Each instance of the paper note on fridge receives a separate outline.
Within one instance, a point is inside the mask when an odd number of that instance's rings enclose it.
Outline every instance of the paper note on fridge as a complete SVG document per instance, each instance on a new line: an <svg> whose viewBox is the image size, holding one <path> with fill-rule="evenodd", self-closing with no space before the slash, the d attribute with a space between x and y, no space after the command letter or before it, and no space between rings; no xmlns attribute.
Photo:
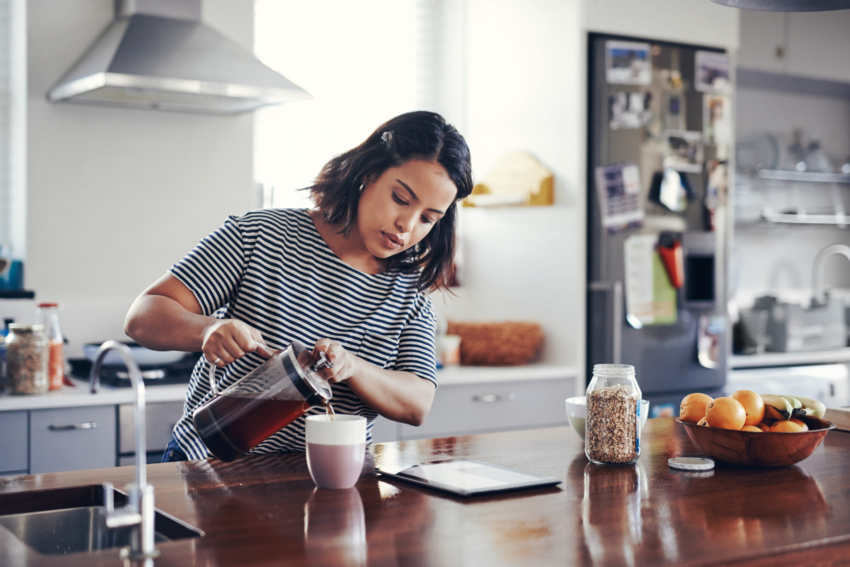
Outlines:
<svg viewBox="0 0 850 567"><path fill-rule="evenodd" d="M641 226L644 216L643 203L641 197L639 167L633 163L624 163L615 165L595 167L595 182L599 201L602 224L611 232L627 227Z"/></svg>
<svg viewBox="0 0 850 567"><path fill-rule="evenodd" d="M625 283L627 320L632 327L639 328L646 326L671 325L677 323L676 291L670 282L661 259L656 249L658 234L628 236L624 242Z"/></svg>

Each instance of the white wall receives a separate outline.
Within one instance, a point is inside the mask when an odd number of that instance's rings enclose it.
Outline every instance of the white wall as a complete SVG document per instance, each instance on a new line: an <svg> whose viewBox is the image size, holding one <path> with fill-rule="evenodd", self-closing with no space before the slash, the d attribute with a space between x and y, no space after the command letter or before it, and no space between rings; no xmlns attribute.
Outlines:
<svg viewBox="0 0 850 567"><path fill-rule="evenodd" d="M632 36L732 49L738 47L739 10L719 5L707 0L586 0L586 27L589 31Z"/></svg>
<svg viewBox="0 0 850 567"><path fill-rule="evenodd" d="M830 154L841 157L850 156L850 99L810 95L754 88L738 88L736 92L736 105L737 109L736 130L738 138L742 140L751 135L768 132L776 136L783 150L791 143L793 130L798 128L802 130L805 143L812 139L820 140L823 150Z"/></svg>
<svg viewBox="0 0 850 567"><path fill-rule="evenodd" d="M28 0L28 154L26 287L35 290L39 300L59 301L63 331L70 341L68 356L80 356L83 342L124 338L123 319L133 299L229 215L242 212L252 207L252 114L226 117L66 104L48 103L44 94L69 69L113 17L113 0ZM204 0L204 21L252 50L253 4L250 0Z"/></svg>
<svg viewBox="0 0 850 567"><path fill-rule="evenodd" d="M480 178L502 154L516 150L527 150L556 174L556 206L542 208L462 209L464 280L457 297L434 298L440 315L457 320L499 321L512 320L536 321L542 325L547 338L542 360L573 365L582 356L583 334L584 218L584 146L574 133L584 131L583 107L584 85L577 79L583 75L583 47L580 33L580 3L576 1L544 0L468 0L467 93L464 134L471 148L475 177Z"/></svg>
<svg viewBox="0 0 850 567"><path fill-rule="evenodd" d="M738 37L738 11L701 0L468 0L466 130L476 176L480 178L502 154L518 149L528 151L555 173L556 203L554 207L518 209L463 209L464 280L457 297L434 298L442 317L467 320L524 320L541 322L547 339L542 361L572 365L584 374L586 163L586 67L588 31L619 34L724 47L734 50Z"/></svg>

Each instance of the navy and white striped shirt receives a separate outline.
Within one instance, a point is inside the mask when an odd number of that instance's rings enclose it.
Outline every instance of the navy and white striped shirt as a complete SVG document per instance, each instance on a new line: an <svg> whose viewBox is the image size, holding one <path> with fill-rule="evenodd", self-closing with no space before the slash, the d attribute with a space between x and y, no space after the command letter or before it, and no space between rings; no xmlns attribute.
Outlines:
<svg viewBox="0 0 850 567"><path fill-rule="evenodd" d="M264 209L229 218L224 225L200 242L185 258L173 266L169 272L193 292L204 315L239 320L259 330L272 350L284 349L295 339L310 348L322 337L338 341L350 352L382 368L410 372L437 385L434 340L436 318L430 299L417 290L418 272L363 273L346 264L327 246L306 209ZM210 399L209 365L202 356L192 373L182 417L175 427L173 437L191 460L212 457L194 429L192 412ZM305 450L305 421L303 415L249 452L255 454ZM339 413L365 416L368 420L367 443L371 441L371 428L377 413L362 402L346 383L332 384L334 409ZM216 376L220 391L233 384L264 361L253 352L217 371ZM325 413L323 407L312 408L306 415Z"/></svg>

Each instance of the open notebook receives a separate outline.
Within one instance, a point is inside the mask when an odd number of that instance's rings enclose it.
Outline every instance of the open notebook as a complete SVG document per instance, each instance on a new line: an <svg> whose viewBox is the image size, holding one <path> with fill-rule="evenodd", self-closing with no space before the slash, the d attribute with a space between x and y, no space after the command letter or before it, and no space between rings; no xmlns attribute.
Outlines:
<svg viewBox="0 0 850 567"><path fill-rule="evenodd" d="M563 481L552 477L542 477L483 462L464 459L425 463L404 467L383 467L375 469L380 474L464 496L495 492L556 485Z"/></svg>

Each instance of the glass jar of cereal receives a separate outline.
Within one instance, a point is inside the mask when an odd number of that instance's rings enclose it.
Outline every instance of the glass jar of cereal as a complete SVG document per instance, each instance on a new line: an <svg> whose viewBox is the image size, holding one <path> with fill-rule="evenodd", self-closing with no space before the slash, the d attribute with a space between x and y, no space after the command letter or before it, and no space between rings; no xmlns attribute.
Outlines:
<svg viewBox="0 0 850 567"><path fill-rule="evenodd" d="M5 341L6 349L8 386L11 394L40 394L48 391L49 384L48 373L49 351L49 342L44 333L44 326L40 324L32 325L11 324Z"/></svg>
<svg viewBox="0 0 850 567"><path fill-rule="evenodd" d="M633 366L620 364L594 364L593 377L586 391L586 408L587 412L585 440L585 449L588 460L596 464L631 464L636 462L640 454L640 403L642 394L635 378L635 370Z"/></svg>

